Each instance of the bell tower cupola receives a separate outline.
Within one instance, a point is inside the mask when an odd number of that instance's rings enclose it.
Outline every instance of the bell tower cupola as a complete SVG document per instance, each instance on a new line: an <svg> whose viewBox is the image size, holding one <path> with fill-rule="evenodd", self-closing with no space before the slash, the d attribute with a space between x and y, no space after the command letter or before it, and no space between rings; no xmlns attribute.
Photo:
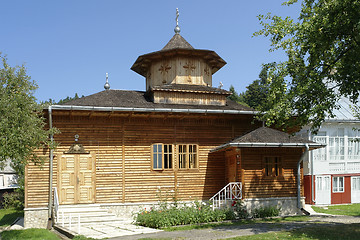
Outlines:
<svg viewBox="0 0 360 240"><path fill-rule="evenodd" d="M227 63L215 52L210 50L202 50L193 48L180 34L180 29L178 20L179 16L179 12L176 8L176 19L175 34L165 46L159 51L154 52L139 56L131 68L134 71L146 78L146 91L155 103L188 104L226 105L226 96L231 94L227 91L212 87L212 75Z"/></svg>

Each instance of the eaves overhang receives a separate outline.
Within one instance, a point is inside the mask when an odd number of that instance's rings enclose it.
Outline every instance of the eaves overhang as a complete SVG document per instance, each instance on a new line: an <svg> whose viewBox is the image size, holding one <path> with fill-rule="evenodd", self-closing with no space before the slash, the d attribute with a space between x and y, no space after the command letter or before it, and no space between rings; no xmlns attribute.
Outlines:
<svg viewBox="0 0 360 240"><path fill-rule="evenodd" d="M211 153L230 148L248 148L252 147L271 148L281 147L292 148L305 148L307 144L309 146L311 150L324 147L326 146L326 144L314 143L227 143L210 150L210 154Z"/></svg>
<svg viewBox="0 0 360 240"><path fill-rule="evenodd" d="M152 63L166 58L171 58L177 56L194 57L198 57L204 59L204 61L208 63L211 68L211 73L213 74L215 73L226 64L226 61L221 58L215 51L209 50L197 49L193 49L173 48L175 49L162 50L142 55L138 57L133 65L132 65L131 69L137 73L145 77L147 73L148 69Z"/></svg>
<svg viewBox="0 0 360 240"><path fill-rule="evenodd" d="M254 115L260 113L257 111L233 110L211 109L190 109L182 108L184 109L178 108L146 108L112 107L105 107L87 106L65 105L52 105L51 108L53 110L58 110L81 111L95 111L118 112L158 112L181 113L189 113L212 114L232 114L236 115L239 114L250 115ZM49 108L44 108L47 109Z"/></svg>

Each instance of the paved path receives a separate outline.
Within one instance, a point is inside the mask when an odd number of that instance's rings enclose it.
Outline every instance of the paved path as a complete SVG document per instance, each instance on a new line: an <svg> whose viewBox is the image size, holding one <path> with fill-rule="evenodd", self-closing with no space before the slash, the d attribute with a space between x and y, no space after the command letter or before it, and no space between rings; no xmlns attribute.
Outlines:
<svg viewBox="0 0 360 240"><path fill-rule="evenodd" d="M180 231L168 232L164 231L155 233L143 234L111 238L113 240L133 240L147 238L172 239L176 239L203 240L224 239L233 237L251 235L256 234L290 230L298 228L314 226L314 224L320 224L324 227L324 224L330 224L332 225L337 224L360 223L360 217L322 215L320 216L311 216L311 220L304 222L295 222L273 223L267 223L247 224L235 226L223 226L215 227L207 229L193 230Z"/></svg>

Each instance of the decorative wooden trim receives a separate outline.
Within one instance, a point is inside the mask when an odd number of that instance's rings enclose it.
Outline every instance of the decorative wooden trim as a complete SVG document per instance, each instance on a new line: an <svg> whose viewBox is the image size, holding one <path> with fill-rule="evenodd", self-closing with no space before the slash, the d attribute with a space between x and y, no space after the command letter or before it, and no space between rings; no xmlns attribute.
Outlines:
<svg viewBox="0 0 360 240"><path fill-rule="evenodd" d="M76 143L75 143L71 145L68 151L64 152L64 154L87 154L91 153L89 151L85 151L85 150L82 144Z"/></svg>
<svg viewBox="0 0 360 240"><path fill-rule="evenodd" d="M26 209L28 206L28 175L29 177L28 172L28 163L25 167L25 171L24 186L24 195L25 199L24 206Z"/></svg>
<svg viewBox="0 0 360 240"><path fill-rule="evenodd" d="M123 121L122 128L122 160L122 203L125 203L125 125Z"/></svg>

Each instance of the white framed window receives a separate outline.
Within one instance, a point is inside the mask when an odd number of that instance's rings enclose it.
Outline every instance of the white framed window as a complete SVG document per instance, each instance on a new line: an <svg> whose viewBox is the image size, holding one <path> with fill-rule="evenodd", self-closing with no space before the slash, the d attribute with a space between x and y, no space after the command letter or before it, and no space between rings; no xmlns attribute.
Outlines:
<svg viewBox="0 0 360 240"><path fill-rule="evenodd" d="M333 177L333 191L334 193L339 192L344 192L344 177Z"/></svg>
<svg viewBox="0 0 360 240"><path fill-rule="evenodd" d="M172 169L173 167L173 145L171 144L165 144L160 143L156 144L153 144L151 148L152 154L151 152L152 160L152 168L153 170L157 170Z"/></svg>

